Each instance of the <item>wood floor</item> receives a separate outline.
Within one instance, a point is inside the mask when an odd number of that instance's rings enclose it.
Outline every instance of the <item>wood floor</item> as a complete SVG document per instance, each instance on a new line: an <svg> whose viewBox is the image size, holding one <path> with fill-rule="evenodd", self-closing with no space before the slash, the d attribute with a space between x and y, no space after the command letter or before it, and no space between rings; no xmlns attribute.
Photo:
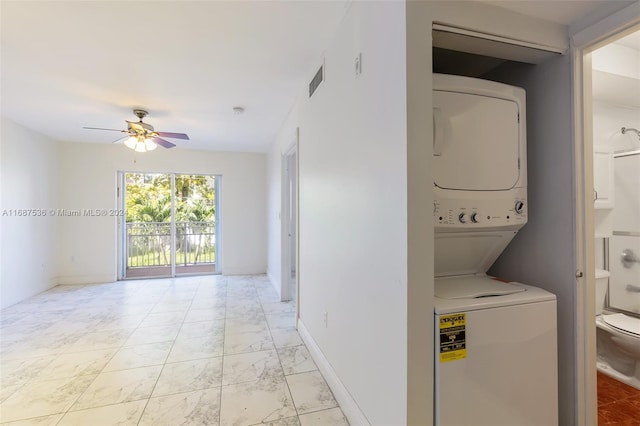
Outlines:
<svg viewBox="0 0 640 426"><path fill-rule="evenodd" d="M600 372L597 373L598 389L598 425L635 426L640 426L640 390L634 388L618 381Z"/></svg>

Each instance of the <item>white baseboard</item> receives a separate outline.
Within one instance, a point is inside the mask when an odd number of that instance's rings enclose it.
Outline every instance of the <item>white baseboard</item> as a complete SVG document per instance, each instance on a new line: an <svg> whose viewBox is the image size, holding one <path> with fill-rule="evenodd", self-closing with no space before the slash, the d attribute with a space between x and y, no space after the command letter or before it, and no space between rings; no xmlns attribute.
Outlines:
<svg viewBox="0 0 640 426"><path fill-rule="evenodd" d="M86 284L105 283L109 283L117 281L117 276L114 274L103 274L99 275L87 275L65 276L58 277L58 285L77 285Z"/></svg>
<svg viewBox="0 0 640 426"><path fill-rule="evenodd" d="M301 319L298 319L298 330L300 335L311 355L332 391L343 412L351 425L365 426L370 424L366 417L341 381L307 329Z"/></svg>
<svg viewBox="0 0 640 426"><path fill-rule="evenodd" d="M226 276L239 275L258 275L265 274L266 267L262 266L252 267L251 266L247 267L230 267L224 266L222 269L222 275Z"/></svg>

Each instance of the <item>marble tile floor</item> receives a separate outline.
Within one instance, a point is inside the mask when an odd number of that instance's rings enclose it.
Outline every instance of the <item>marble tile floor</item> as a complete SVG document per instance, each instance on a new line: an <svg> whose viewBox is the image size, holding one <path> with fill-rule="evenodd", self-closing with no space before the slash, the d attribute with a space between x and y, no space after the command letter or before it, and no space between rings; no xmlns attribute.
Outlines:
<svg viewBox="0 0 640 426"><path fill-rule="evenodd" d="M23 302L0 311L0 419L1 425L73 425L86 426L109 425L259 425L348 425L347 421L294 326L295 306L280 302L266 276L199 276L173 279L147 280L76 286L58 286Z"/></svg>

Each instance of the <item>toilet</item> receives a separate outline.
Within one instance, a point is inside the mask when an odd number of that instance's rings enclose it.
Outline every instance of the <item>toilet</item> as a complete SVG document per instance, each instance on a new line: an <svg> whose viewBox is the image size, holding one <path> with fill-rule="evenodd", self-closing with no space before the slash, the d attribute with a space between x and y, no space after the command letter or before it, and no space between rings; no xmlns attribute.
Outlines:
<svg viewBox="0 0 640 426"><path fill-rule="evenodd" d="M614 313L604 311L609 278L609 272L604 270L596 270L596 312L597 356L597 367L599 371L633 387L640 389L640 319L628 316L622 313Z"/></svg>

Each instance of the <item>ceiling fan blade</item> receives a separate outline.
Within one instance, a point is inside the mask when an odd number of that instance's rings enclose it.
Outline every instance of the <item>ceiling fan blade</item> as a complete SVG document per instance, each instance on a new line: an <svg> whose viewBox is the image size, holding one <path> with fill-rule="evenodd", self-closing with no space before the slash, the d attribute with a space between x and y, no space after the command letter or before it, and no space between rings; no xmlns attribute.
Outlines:
<svg viewBox="0 0 640 426"><path fill-rule="evenodd" d="M157 144L164 147L165 148L171 148L176 146L176 145L170 142L158 137L155 137L151 140Z"/></svg>
<svg viewBox="0 0 640 426"><path fill-rule="evenodd" d="M156 133L160 136L165 137L178 139L189 140L189 136L187 134L181 133L161 132L154 132Z"/></svg>
<svg viewBox="0 0 640 426"><path fill-rule="evenodd" d="M126 139L130 137L128 134L127 136L126 136L119 138L112 142L112 143L116 143Z"/></svg>
<svg viewBox="0 0 640 426"><path fill-rule="evenodd" d="M88 127L83 127L83 129L101 130L111 131L126 132L125 130L111 129L104 128Z"/></svg>

